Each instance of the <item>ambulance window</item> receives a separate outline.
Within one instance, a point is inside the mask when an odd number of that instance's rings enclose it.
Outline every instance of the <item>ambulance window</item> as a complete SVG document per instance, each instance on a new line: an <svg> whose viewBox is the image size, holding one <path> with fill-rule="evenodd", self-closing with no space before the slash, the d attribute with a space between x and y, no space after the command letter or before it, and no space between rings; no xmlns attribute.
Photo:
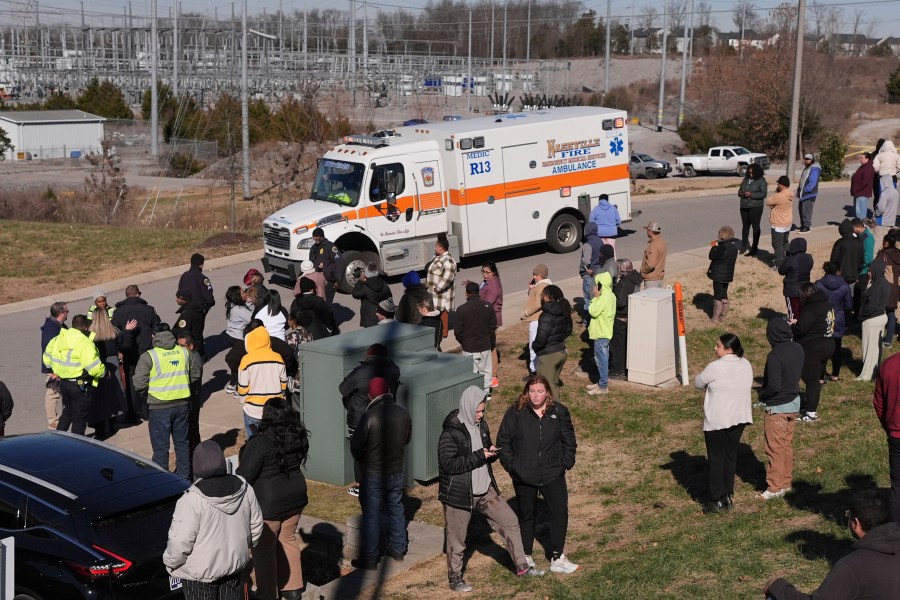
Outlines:
<svg viewBox="0 0 900 600"><path fill-rule="evenodd" d="M390 195L394 198L399 198L402 194L405 188L405 172L402 163L393 163L389 164L379 165L373 170L369 191L370 202L379 202L388 200Z"/></svg>

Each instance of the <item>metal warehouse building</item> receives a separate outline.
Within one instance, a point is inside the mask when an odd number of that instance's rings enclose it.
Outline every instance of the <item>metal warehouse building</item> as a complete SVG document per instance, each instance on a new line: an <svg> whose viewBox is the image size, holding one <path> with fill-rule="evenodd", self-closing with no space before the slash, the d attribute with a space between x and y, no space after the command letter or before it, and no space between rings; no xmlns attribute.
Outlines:
<svg viewBox="0 0 900 600"><path fill-rule="evenodd" d="M77 110L51 110L45 111L0 112L0 128L5 130L14 148L6 153L6 159L13 160L80 158L89 152L101 152L101 141L104 137L104 126L105 118Z"/></svg>

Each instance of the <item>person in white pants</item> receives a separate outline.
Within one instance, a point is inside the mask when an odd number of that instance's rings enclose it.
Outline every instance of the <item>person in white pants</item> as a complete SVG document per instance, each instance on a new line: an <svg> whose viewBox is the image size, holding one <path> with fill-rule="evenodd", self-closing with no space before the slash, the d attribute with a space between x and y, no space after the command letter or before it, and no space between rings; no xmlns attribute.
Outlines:
<svg viewBox="0 0 900 600"><path fill-rule="evenodd" d="M890 288L885 276L886 264L881 258L873 260L871 265L872 283L864 292L858 318L862 323L862 349L863 365L862 370L857 380L870 381L873 377L875 369L878 365L881 351L881 342L882 332L887 322L887 316L884 310L888 300Z"/></svg>
<svg viewBox="0 0 900 600"><path fill-rule="evenodd" d="M529 359L528 363L529 375L522 379L526 381L536 373L536 366L537 356L532 348L537 332L538 320L541 314L542 294L544 288L553 283L549 278L549 268L544 264L537 264L533 270L533 278L528 284L528 293L524 310L519 319L529 322L529 338L528 342L529 354Z"/></svg>

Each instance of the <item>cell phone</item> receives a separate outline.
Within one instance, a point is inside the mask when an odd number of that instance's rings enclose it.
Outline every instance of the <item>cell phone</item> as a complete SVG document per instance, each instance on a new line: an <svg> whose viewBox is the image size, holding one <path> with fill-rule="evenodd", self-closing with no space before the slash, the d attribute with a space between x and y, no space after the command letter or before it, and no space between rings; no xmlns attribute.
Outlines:
<svg viewBox="0 0 900 600"><path fill-rule="evenodd" d="M502 447L494 447L494 451L498 451L502 449Z"/></svg>
<svg viewBox="0 0 900 600"><path fill-rule="evenodd" d="M536 281L535 283L534 277L533 279L529 281L528 285L535 285Z"/></svg>

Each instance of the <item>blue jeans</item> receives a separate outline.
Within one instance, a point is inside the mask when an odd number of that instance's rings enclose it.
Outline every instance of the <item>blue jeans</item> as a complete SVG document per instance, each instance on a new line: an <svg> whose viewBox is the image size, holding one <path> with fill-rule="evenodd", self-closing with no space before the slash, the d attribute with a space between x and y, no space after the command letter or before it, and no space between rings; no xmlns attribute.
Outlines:
<svg viewBox="0 0 900 600"><path fill-rule="evenodd" d="M251 417L244 412L243 417L245 428L246 437L248 440L254 436L257 432L257 427L262 420Z"/></svg>
<svg viewBox="0 0 900 600"><path fill-rule="evenodd" d="M609 343L611 341L607 338L599 338L594 340L594 355L599 374L598 382L599 388L608 388Z"/></svg>
<svg viewBox="0 0 900 600"><path fill-rule="evenodd" d="M190 406L184 403L184 405L170 408L150 408L149 413L149 433L152 449L152 458L155 463L167 471L169 467L169 440L171 436L174 447L176 459L176 474L188 480L190 473L190 454L188 437Z"/></svg>
<svg viewBox="0 0 900 600"><path fill-rule="evenodd" d="M896 311L892 310L886 310L887 318L886 332L882 342L885 344L892 345L896 329L896 325L897 321L896 316Z"/></svg>
<svg viewBox="0 0 900 600"><path fill-rule="evenodd" d="M867 217L868 207L868 197L855 197L855 213L856 217L860 219L864 219Z"/></svg>
<svg viewBox="0 0 900 600"><path fill-rule="evenodd" d="M389 549L396 553L405 554L408 548L408 540L405 515L402 501L403 493L404 474L384 475L375 473L363 472L360 482L360 492L359 499L362 511L362 531L361 558L368 561L376 561L382 553L380 547L382 530L386 530L387 546L384 550Z"/></svg>
<svg viewBox="0 0 900 600"><path fill-rule="evenodd" d="M593 292L596 287L594 276L585 274L582 277L582 288L584 301L583 310L583 318L586 324L589 322L590 318L588 311L588 307L593 296Z"/></svg>

